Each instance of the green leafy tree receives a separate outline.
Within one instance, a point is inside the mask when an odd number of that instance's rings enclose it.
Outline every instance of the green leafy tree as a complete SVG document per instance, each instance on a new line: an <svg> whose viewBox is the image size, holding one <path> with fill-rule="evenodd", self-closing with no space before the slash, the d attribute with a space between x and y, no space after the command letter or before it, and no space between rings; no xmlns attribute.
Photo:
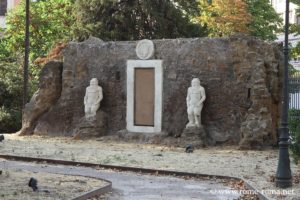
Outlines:
<svg viewBox="0 0 300 200"><path fill-rule="evenodd" d="M289 1L297 5L300 5L300 0L291 0Z"/></svg>
<svg viewBox="0 0 300 200"><path fill-rule="evenodd" d="M249 25L251 20L251 16L247 10L247 4L242 0L215 0L211 1L205 0L200 0L199 5L201 12L200 16L195 18L194 20L203 25L206 25L209 31L209 35L213 37L224 36L229 36L237 32L248 33L249 31L248 25Z"/></svg>
<svg viewBox="0 0 300 200"><path fill-rule="evenodd" d="M193 9L192 4L187 3L183 4L181 3L187 1L155 0L104 0L100 1L94 0L77 0L74 13L77 13L77 18L76 25L74 29L75 35L79 40L83 40L87 38L91 35L98 37L104 40L133 40L145 38L153 39L164 38L189 37L202 36L204 32L200 25L191 23L187 14L187 13Z"/></svg>
<svg viewBox="0 0 300 200"><path fill-rule="evenodd" d="M22 89L23 81L23 71L25 27L25 1L22 0L20 4L14 9L8 12L6 20L7 27L0 41L0 132L13 132L19 129L21 125ZM31 24L30 29L30 70L29 79L30 93L32 94L36 89L39 74L41 67L32 63L39 57L44 57L53 45L60 41L67 41L71 36L71 27L75 20L72 14L72 4L71 0L41 0L36 2L31 2L30 13L30 20Z"/></svg>
<svg viewBox="0 0 300 200"><path fill-rule="evenodd" d="M20 60L16 59L16 56L12 56L11 52L8 49L8 42L6 38L1 38L0 41L0 132L13 132L18 130L21 126L21 114L20 109L21 111L22 100L20 96L22 89L19 85L22 85L22 76L19 75L22 74L22 69L20 64Z"/></svg>
<svg viewBox="0 0 300 200"><path fill-rule="evenodd" d="M254 36L258 37L264 40L274 40L278 37L276 37L276 33L280 32L282 30L283 22L282 24L282 19L276 12L270 3L269 0L245 0L248 5L248 10L252 17L251 23L249 24L250 34Z"/></svg>
<svg viewBox="0 0 300 200"><path fill-rule="evenodd" d="M30 5L30 49L31 53L30 55L31 61L41 56L45 56L55 43L63 41L67 41L71 38L72 32L70 27L74 24L75 19L72 12L72 4L71 0L39 0L41 1L31 2ZM20 4L14 9L9 12L6 18L7 27L5 31L5 37L9 40L10 50L13 52L24 52L25 11L25 0L22 0Z"/></svg>
<svg viewBox="0 0 300 200"><path fill-rule="evenodd" d="M276 33L282 30L282 20L271 5L268 0L211 0L213 1L205 0L200 0L199 2L200 16L193 19L194 20L208 27L210 36L228 36L238 32L248 33L249 34L255 36L264 40L276 40Z"/></svg>
<svg viewBox="0 0 300 200"><path fill-rule="evenodd" d="M198 4L198 1L200 0L173 0L175 7L179 8L183 13L185 15L189 17L194 17L199 15L200 11Z"/></svg>

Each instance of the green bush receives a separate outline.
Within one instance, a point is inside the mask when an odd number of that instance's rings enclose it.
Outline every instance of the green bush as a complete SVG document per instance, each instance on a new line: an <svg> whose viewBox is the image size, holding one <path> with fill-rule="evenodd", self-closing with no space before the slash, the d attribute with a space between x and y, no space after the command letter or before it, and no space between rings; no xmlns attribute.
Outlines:
<svg viewBox="0 0 300 200"><path fill-rule="evenodd" d="M21 114L20 110L7 109L6 107L0 107L0 131L1 133L14 132L18 131L21 127Z"/></svg>
<svg viewBox="0 0 300 200"><path fill-rule="evenodd" d="M18 64L18 61L9 58L5 60L5 59L0 60L0 132L4 132L6 133L10 132L14 132L20 129L21 125L21 118L22 96L22 69L20 64ZM1 47L1 40L0 45Z"/></svg>
<svg viewBox="0 0 300 200"><path fill-rule="evenodd" d="M300 160L300 110L294 109L290 109L289 112L289 127L291 139L291 144L290 148L292 152L294 159L296 163Z"/></svg>

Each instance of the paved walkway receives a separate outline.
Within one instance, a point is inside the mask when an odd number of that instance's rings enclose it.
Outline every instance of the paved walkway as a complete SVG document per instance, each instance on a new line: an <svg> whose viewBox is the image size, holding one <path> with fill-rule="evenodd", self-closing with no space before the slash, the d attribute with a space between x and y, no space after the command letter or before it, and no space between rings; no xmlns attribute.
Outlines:
<svg viewBox="0 0 300 200"><path fill-rule="evenodd" d="M127 172L118 172L107 170L98 170L90 168L80 167L73 167L67 166L30 163L14 161L9 161L0 159L0 169L11 168L16 169L20 169L35 172L58 173L56 174L77 175L101 178L112 181L113 190L112 194L107 198L111 200L174 200L172 199L181 200L230 200L237 199L239 195L233 194L216 194L211 191L220 190L229 190L230 188L214 181L205 181L187 180L179 178L166 176L158 176L144 175Z"/></svg>

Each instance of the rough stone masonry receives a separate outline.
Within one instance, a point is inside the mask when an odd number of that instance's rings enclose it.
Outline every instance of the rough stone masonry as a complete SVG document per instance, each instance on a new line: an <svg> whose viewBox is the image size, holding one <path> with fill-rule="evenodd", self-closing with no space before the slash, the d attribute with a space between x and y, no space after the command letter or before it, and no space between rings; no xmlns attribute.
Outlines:
<svg viewBox="0 0 300 200"><path fill-rule="evenodd" d="M198 77L205 89L207 97L202 114L202 122L208 137L212 144L238 144L242 148L250 148L277 143L277 132L279 121L281 101L283 58L280 45L273 43L267 43L248 36L235 36L228 38L202 38L154 40L155 48L155 54L151 59L163 59L163 102L162 131L171 137L182 133L188 120L186 109L186 93L192 78ZM24 135L33 134L39 134L72 136L84 116L84 108L83 101L85 89L89 84L89 80L94 77L99 80L99 84L103 89L104 98L101 103L100 111L106 118L102 124L102 129L97 126L97 131L93 136L111 135L126 128L126 60L131 59L138 59L135 52L136 41L105 42L95 37L80 43L71 42L64 50L64 63L51 62L46 64L40 78L40 87L38 91L27 105L24 111L23 126L20 132Z"/></svg>

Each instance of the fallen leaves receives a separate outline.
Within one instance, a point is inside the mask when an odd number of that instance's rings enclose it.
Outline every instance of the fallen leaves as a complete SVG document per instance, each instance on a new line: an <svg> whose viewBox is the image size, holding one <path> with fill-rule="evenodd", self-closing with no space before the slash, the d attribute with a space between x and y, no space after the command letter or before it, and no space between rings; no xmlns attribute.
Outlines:
<svg viewBox="0 0 300 200"><path fill-rule="evenodd" d="M295 184L299 184L300 182L300 172L298 172L294 174L292 178L293 179L293 183ZM270 177L269 175L268 182L275 182L276 178L276 176L275 175L271 175Z"/></svg>
<svg viewBox="0 0 300 200"><path fill-rule="evenodd" d="M234 180L232 180L230 181L230 185L233 189L237 190L241 190L245 189L245 184L243 180L238 181Z"/></svg>
<svg viewBox="0 0 300 200"><path fill-rule="evenodd" d="M294 184L299 184L300 182L300 172L297 173L293 176L293 180Z"/></svg>
<svg viewBox="0 0 300 200"><path fill-rule="evenodd" d="M269 175L268 182L275 182L276 177L274 176L276 175L271 175L270 177Z"/></svg>

